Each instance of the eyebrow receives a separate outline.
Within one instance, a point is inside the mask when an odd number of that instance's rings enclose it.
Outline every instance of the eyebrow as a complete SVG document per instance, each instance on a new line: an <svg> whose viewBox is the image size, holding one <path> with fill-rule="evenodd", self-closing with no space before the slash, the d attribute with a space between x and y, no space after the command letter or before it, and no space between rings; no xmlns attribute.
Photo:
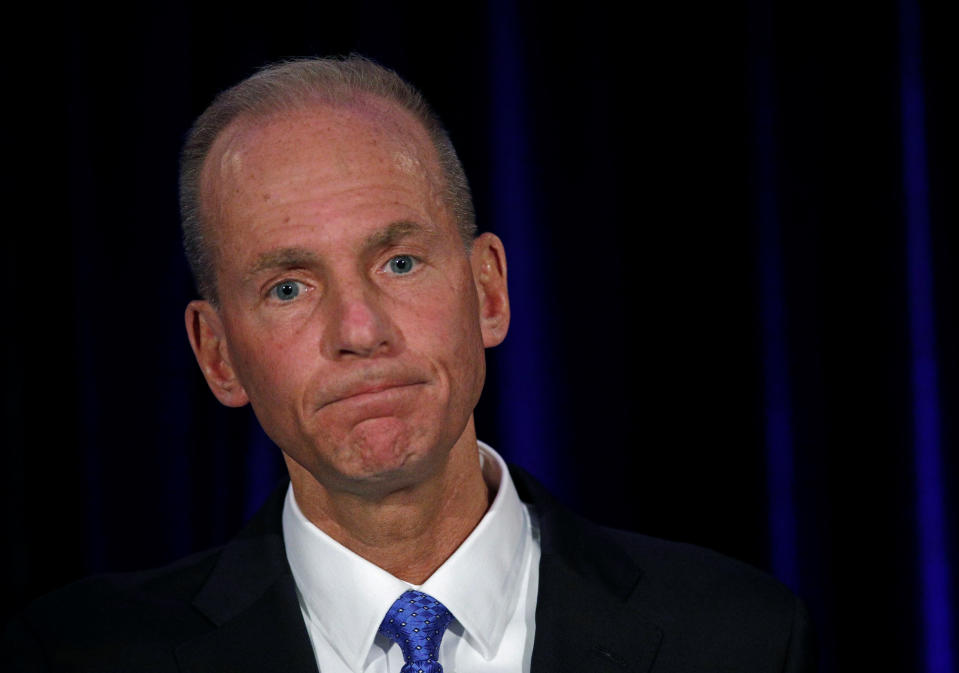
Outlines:
<svg viewBox="0 0 959 673"><path fill-rule="evenodd" d="M318 256L309 249L298 247L287 247L268 251L258 256L246 276L251 277L265 270L297 268L312 266L317 264L319 260Z"/></svg>
<svg viewBox="0 0 959 673"><path fill-rule="evenodd" d="M267 251L258 256L246 275L247 279L267 270L282 269L304 268L319 265L321 259L311 249L293 246ZM389 247L416 233L423 232L436 235L432 229L416 222L403 220L395 222L367 237L362 247L366 250Z"/></svg>
<svg viewBox="0 0 959 673"><path fill-rule="evenodd" d="M427 228L415 221L396 221L385 228L370 235L364 243L364 249L369 250L378 248L389 247L414 234L420 232L428 232Z"/></svg>

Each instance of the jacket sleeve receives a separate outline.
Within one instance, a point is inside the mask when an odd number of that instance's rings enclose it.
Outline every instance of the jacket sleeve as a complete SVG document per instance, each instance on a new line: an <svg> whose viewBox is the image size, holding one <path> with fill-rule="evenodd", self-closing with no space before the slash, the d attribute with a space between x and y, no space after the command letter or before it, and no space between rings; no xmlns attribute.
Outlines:
<svg viewBox="0 0 959 673"><path fill-rule="evenodd" d="M782 673L813 673L817 670L816 651L813 640L813 635L808 613L802 601L797 598L795 602L792 626Z"/></svg>
<svg viewBox="0 0 959 673"><path fill-rule="evenodd" d="M0 640L0 670L21 673L42 673L48 670L43 657L39 641L29 629L23 617L18 617L9 623Z"/></svg>

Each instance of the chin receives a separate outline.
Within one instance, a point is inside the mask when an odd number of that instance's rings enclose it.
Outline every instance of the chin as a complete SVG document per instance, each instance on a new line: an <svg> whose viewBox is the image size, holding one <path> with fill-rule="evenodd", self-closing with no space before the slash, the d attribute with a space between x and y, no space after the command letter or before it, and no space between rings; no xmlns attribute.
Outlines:
<svg viewBox="0 0 959 673"><path fill-rule="evenodd" d="M426 448L422 437L416 437L414 432L402 422L394 418L380 418L365 421L354 428L349 441L348 453L356 475L360 479L388 480L422 466L425 457L430 453Z"/></svg>

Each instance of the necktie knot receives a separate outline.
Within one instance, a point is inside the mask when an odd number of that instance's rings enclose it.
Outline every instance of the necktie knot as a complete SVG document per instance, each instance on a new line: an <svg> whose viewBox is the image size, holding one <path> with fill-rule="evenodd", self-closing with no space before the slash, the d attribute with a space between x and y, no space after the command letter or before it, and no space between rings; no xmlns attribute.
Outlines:
<svg viewBox="0 0 959 673"><path fill-rule="evenodd" d="M437 662L440 643L445 631L452 619L452 615L447 608L434 598L425 593L409 589L392 604L378 630L398 644L403 651L405 663L400 673L443 673L442 666Z"/></svg>

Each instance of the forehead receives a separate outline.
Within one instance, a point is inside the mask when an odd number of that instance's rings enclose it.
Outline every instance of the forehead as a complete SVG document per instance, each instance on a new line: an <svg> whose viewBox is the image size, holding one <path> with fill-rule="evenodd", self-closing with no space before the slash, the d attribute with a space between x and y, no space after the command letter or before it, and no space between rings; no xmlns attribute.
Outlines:
<svg viewBox="0 0 959 673"><path fill-rule="evenodd" d="M202 199L207 221L219 222L233 210L246 207L245 201L253 197L270 199L277 190L288 194L319 190L327 181L338 184L374 179L399 180L422 190L426 198L438 202L442 178L435 150L425 129L411 114L383 100L367 96L350 103L333 105L322 103L254 118L240 118L228 126L215 141L204 164L201 179Z"/></svg>

